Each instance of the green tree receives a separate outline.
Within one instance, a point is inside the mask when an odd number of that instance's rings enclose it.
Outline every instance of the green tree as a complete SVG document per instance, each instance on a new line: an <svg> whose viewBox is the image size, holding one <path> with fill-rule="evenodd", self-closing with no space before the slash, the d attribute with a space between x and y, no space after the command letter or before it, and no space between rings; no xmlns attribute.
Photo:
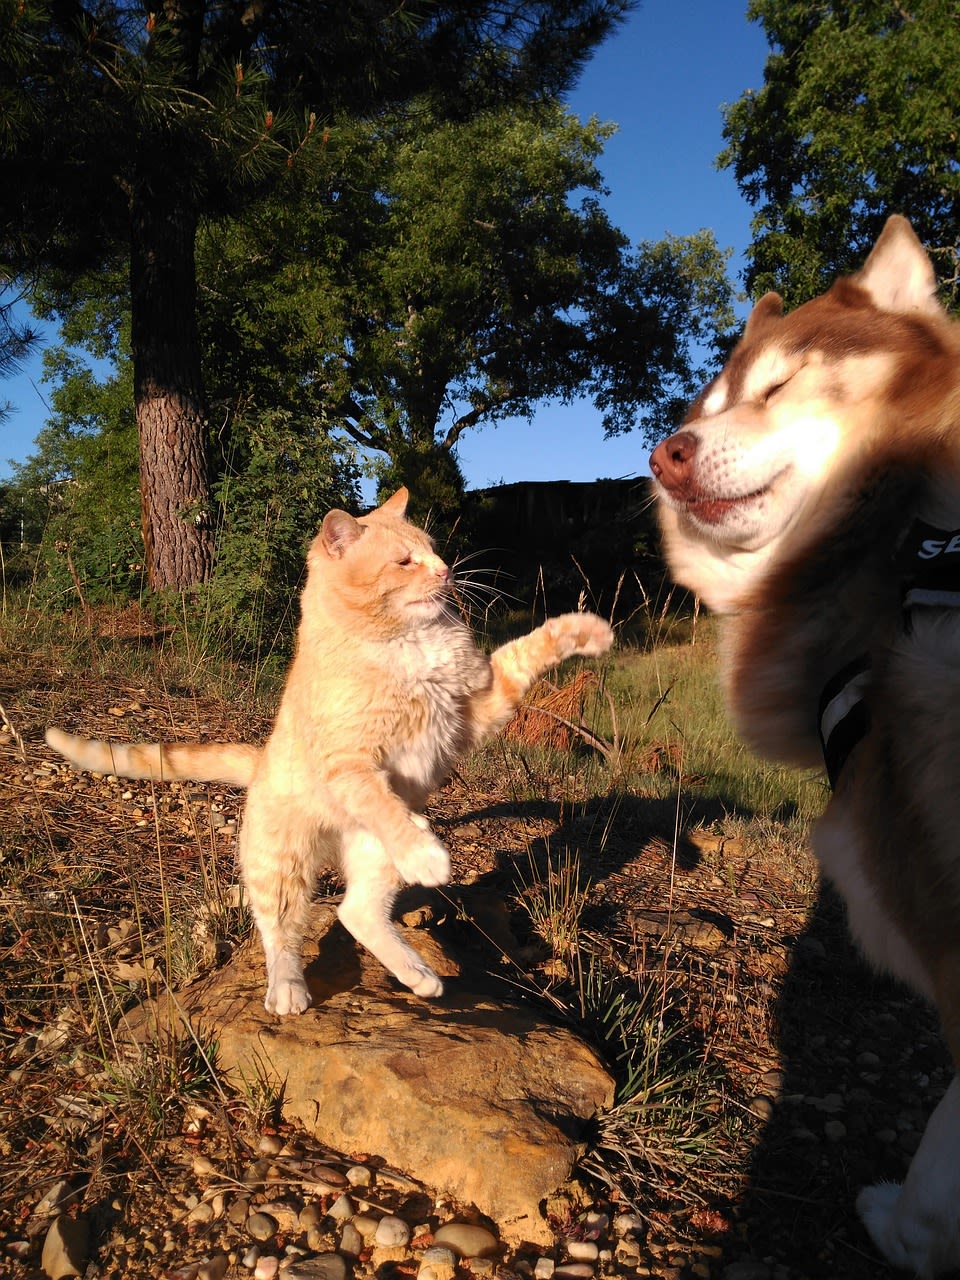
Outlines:
<svg viewBox="0 0 960 1280"><path fill-rule="evenodd" d="M804 0L751 0L747 16L761 23L772 47L760 91L746 93L726 111L724 134L728 144L718 163L732 168L742 192L756 209L746 281L754 294L775 287L792 305L822 291L835 276L858 265L890 212L905 213L935 257L941 281L956 299L960 237L960 164L958 160L960 85L960 15L956 0L833 0L812 5Z"/></svg>
<svg viewBox="0 0 960 1280"><path fill-rule="evenodd" d="M409 486L418 512L451 513L463 491L455 450L465 431L531 415L538 403L589 394L603 411L608 434L621 432L688 399L701 377L695 352L720 346L734 323L725 259L708 232L632 248L598 203L604 189L597 162L612 126L581 122L555 101L525 109L491 109L466 122L438 119L427 105L364 125L342 121L329 130L328 173L306 181L297 176L238 225L212 229L200 247L202 310L212 334L229 335L210 393L225 421L245 397L314 408L316 417L366 450L386 456L383 487Z"/></svg>
<svg viewBox="0 0 960 1280"><path fill-rule="evenodd" d="M138 426L142 533L151 586L183 588L209 576L212 558L207 400L197 319L195 249L200 223L234 213L297 160L306 160L322 146L322 125L340 110L370 115L428 90L434 102L466 115L498 99L522 102L562 90L628 7L627 0L407 0L368 0L362 5L312 1L172 0L158 11L132 0L21 0L0 6L0 104L6 108L0 128L0 269L13 278L41 271L48 291L63 287L66 306L74 279L83 272L125 264L129 270L133 395Z"/></svg>

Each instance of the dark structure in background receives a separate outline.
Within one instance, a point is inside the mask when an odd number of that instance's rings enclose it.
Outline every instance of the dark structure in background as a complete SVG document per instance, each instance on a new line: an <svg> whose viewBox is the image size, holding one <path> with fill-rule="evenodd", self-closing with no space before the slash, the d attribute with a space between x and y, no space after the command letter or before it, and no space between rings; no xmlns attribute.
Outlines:
<svg viewBox="0 0 960 1280"><path fill-rule="evenodd" d="M658 549L658 534L645 477L581 482L562 481L514 483L468 492L465 496L463 542L471 556L467 568L482 568L504 594L516 596L524 608L534 604L536 616L576 608L583 592L586 605L607 618L614 609L614 621L623 621L642 608L658 612L670 588Z"/></svg>

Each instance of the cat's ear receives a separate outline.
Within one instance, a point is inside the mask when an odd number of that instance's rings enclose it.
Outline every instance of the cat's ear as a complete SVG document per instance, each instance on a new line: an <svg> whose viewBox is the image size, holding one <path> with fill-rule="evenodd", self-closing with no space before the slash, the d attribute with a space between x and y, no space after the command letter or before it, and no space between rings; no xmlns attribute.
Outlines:
<svg viewBox="0 0 960 1280"><path fill-rule="evenodd" d="M401 487L377 509L377 513L399 518L404 518L409 499L409 493L407 487Z"/></svg>
<svg viewBox="0 0 960 1280"><path fill-rule="evenodd" d="M341 558L349 547L361 537L364 531L362 525L345 511L334 509L327 513L322 522L320 536L323 548L330 557L336 559Z"/></svg>

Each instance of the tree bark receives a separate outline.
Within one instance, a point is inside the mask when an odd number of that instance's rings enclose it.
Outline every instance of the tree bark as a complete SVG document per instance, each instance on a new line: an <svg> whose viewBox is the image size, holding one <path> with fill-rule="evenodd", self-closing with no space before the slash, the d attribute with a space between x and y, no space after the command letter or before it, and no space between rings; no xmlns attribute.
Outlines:
<svg viewBox="0 0 960 1280"><path fill-rule="evenodd" d="M131 333L135 402L140 444L141 517L149 586L155 590L171 588L181 591L208 579L212 567L213 545L207 447L207 420L196 312L195 242L197 219L189 201L184 201L183 178L174 165L157 164L149 179L138 182L131 196Z"/></svg>

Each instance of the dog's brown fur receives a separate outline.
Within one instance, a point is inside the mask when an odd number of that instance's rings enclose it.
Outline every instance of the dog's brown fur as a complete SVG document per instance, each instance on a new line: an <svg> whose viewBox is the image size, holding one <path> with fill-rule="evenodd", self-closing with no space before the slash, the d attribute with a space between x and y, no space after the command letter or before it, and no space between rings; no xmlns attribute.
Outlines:
<svg viewBox="0 0 960 1280"><path fill-rule="evenodd" d="M935 1002L954 1061L960 1062L960 608L904 611L897 549L916 517L947 531L960 529L960 329L938 305L930 262L905 219L892 217L861 271L785 317L772 293L759 302L727 367L697 398L682 429L652 453L667 557L677 578L724 616L724 679L731 711L742 734L763 755L807 767L821 762L818 704L825 684L853 658L869 657L871 673L864 697L871 725L840 771L835 795L814 833L815 851L847 900L852 930L868 956ZM870 1232L890 1261L929 1277L960 1265L960 1081L956 1078L932 1118L903 1188L879 1185L862 1192L859 1205Z"/></svg>

